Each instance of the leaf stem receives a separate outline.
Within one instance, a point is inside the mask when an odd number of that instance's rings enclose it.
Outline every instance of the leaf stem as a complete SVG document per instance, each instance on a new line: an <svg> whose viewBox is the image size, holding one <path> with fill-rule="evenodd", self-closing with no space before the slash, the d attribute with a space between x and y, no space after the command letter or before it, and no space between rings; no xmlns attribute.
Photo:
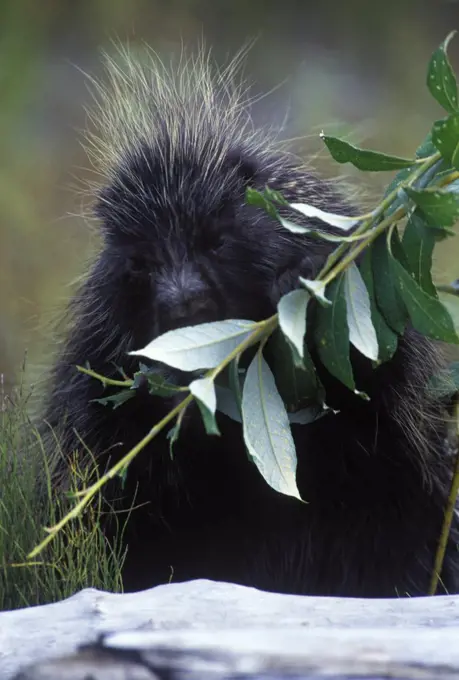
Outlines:
<svg viewBox="0 0 459 680"><path fill-rule="evenodd" d="M27 559L32 559L38 555L51 541L56 535L71 519L76 517L81 512L94 496L106 482L114 477L124 469L133 459L170 421L189 405L193 398L191 394L186 397L159 422L151 429L143 439L139 442L117 463L113 466L91 486L87 489L76 493L75 496L82 496L81 500L55 525L47 530L48 536L36 547L29 554Z"/></svg>
<svg viewBox="0 0 459 680"><path fill-rule="evenodd" d="M371 230L374 223L392 204L397 198L400 188L406 186L410 186L441 158L440 153L436 153L426 159L423 159L423 163L413 171L407 182L396 186L371 214L355 230L354 235L359 235ZM324 266L319 274L318 278L322 280L327 275L337 262L349 248L348 243L343 243L330 254Z"/></svg>
<svg viewBox="0 0 459 680"><path fill-rule="evenodd" d="M134 381L131 379L121 380L111 379L104 376L90 369L80 366L76 366L77 370L81 372L97 379L106 386L128 387L132 386Z"/></svg>
<svg viewBox="0 0 459 680"><path fill-rule="evenodd" d="M456 398L455 404L456 444L456 452L454 469L451 484L450 492L448 497L444 515L443 523L438 546L428 594L432 596L436 594L446 552L447 544L459 490L459 448L458 444L459 436L459 398Z"/></svg>
<svg viewBox="0 0 459 680"><path fill-rule="evenodd" d="M193 395L189 394L145 435L130 451L93 484L88 488L74 494L82 499L55 525L47 529L48 536L28 554L28 559L33 559L48 545L62 528L72 519L78 516L81 512L106 482L113 478L132 462L136 455L155 438L168 423L183 412L194 399ZM231 352L220 364L208 373L208 377L214 378L237 356L260 338L271 333L277 325L277 313L269 318L255 324L254 331ZM91 370L77 367L84 373L96 378L109 385L126 386L134 381L119 381L107 379Z"/></svg>
<svg viewBox="0 0 459 680"><path fill-rule="evenodd" d="M377 236L390 227L394 227L396 223L406 215L406 208L402 206L382 220L375 228L371 226L378 214L383 214L397 196L401 188L410 186L439 160L441 154L434 154L428 158L424 164L420 166L418 170L414 172L407 182L400 185L382 202L371 218L367 219L355 230L355 234L363 233L367 230L367 239L354 245L342 244L332 253L317 278L327 284L344 270ZM447 186L459 178L459 172L451 172L441 180L441 186ZM439 286L438 290L458 295L459 293L453 289ZM342 258L332 257L340 253L340 257L348 250L348 255Z"/></svg>
<svg viewBox="0 0 459 680"><path fill-rule="evenodd" d="M338 263L325 277L321 279L326 285L333 279L346 269L368 245L387 229L404 216L405 212L404 208L400 207L393 213L381 222L376 228L371 230L368 234L368 239L363 242L358 244L351 249L347 256L342 259Z"/></svg>
<svg viewBox="0 0 459 680"><path fill-rule="evenodd" d="M227 357L216 367L210 370L206 376L214 380L226 367L229 364L251 345L255 343L260 337L270 335L277 326L278 315L277 313L272 316L260 322L256 322L256 330L227 355Z"/></svg>
<svg viewBox="0 0 459 680"><path fill-rule="evenodd" d="M419 165L409 177L408 181L397 186L379 205L374 211L367 216L355 231L354 235L367 235L355 245L343 243L331 253L317 278L327 284L353 262L356 258L372 241L406 215L406 206L400 206L391 214L374 226L377 222L397 199L400 189L411 185L428 171L442 157L437 153L425 159L419 159ZM182 414L195 397L190 393L148 432L146 436L139 442L117 463L91 486L75 494L82 499L56 524L47 530L48 536L30 552L27 559L33 559L47 546L61 529L81 512L106 482L114 477L127 467L139 452L147 446L170 421ZM235 359L251 345L261 339L266 338L274 331L278 323L278 313L254 325L253 332L243 341L216 367L209 370L206 377L214 379ZM454 504L459 488L459 452L458 454L440 542L436 557L434 573L432 578L431 591L435 592L443 560L454 509ZM131 387L135 381L128 379L123 381L107 378L89 369L78 366L79 371L97 379L105 386L124 387ZM453 172L442 180L442 186L449 184L459 178L459 173ZM456 404L456 418L459 437L459 405Z"/></svg>

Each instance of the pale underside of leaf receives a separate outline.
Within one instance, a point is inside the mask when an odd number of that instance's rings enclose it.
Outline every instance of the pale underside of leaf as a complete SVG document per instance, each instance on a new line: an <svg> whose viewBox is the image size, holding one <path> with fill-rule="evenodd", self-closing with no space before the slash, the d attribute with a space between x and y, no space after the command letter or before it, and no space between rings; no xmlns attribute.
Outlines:
<svg viewBox="0 0 459 680"><path fill-rule="evenodd" d="M282 297L278 304L279 324L283 333L292 344L302 359L304 353L304 338L306 330L306 315L307 307L310 297L307 291L299 289L290 292Z"/></svg>
<svg viewBox="0 0 459 680"><path fill-rule="evenodd" d="M344 280L344 291L346 300L347 318L349 333L349 340L362 354L372 360L377 361L379 349L376 333L371 316L371 308L370 301L367 289L360 273L354 262L346 269Z"/></svg>
<svg viewBox="0 0 459 680"><path fill-rule="evenodd" d="M322 280L316 280L306 279L302 277L299 277L300 284L305 287L313 297L315 297L322 306L329 306L333 303L325 296L326 285Z"/></svg>
<svg viewBox="0 0 459 680"><path fill-rule="evenodd" d="M205 405L211 413L215 414L217 402L216 398L214 382L211 378L200 378L190 383L189 388L191 393L198 399L205 404Z"/></svg>
<svg viewBox="0 0 459 680"><path fill-rule="evenodd" d="M272 372L259 349L249 367L244 384L242 403L244 439L249 452L263 477L270 486L281 493L301 499L296 482L296 452L286 409L277 389Z"/></svg>
<svg viewBox="0 0 459 680"><path fill-rule="evenodd" d="M233 393L229 388L218 385L216 385L217 409L226 416L237 422L242 423L242 419L240 413L235 395Z"/></svg>
<svg viewBox="0 0 459 680"><path fill-rule="evenodd" d="M202 415L205 427L208 434L219 434L219 432L215 417L217 402L214 380L208 377L195 380L189 385L190 391L197 401Z"/></svg>
<svg viewBox="0 0 459 680"><path fill-rule="evenodd" d="M359 218L350 217L327 212L308 204L302 203L291 203L290 207L307 217L316 218L328 224L329 225L347 232L354 227L360 221Z"/></svg>
<svg viewBox="0 0 459 680"><path fill-rule="evenodd" d="M256 326L255 322L244 320L226 320L181 328L170 331L156 338L143 349L134 351L129 354L144 356L152 360L159 361L178 369L186 371L215 368L255 330Z"/></svg>

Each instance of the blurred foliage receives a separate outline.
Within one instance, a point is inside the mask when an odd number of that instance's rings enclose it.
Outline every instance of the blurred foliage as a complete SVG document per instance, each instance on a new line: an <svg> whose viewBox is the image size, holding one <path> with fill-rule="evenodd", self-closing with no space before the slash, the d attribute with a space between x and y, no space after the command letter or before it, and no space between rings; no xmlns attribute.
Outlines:
<svg viewBox="0 0 459 680"><path fill-rule="evenodd" d="M459 4L444 0L388 0L384 3L370 3L366 0L324 0L319 4L305 1L243 0L15 0L0 0L0 371L5 374L5 385L11 384L27 347L34 378L39 378L51 342L50 321L72 290L67 286L81 270L95 240L80 213L87 200L79 188L91 169L82 149L80 129L85 127L84 107L89 101L84 72L100 75L100 48L110 50L113 39L133 44L147 42L163 56L204 38L219 61L253 37L258 38L249 54L246 72L257 84L257 91L274 91L254 108L256 119L286 122L286 137L301 137L296 148L325 172L342 173L342 169L330 164L317 135L322 128L369 147L408 155L430 125L431 119L443 115L425 92L425 66L433 49L452 28L459 28ZM458 277L459 242L449 242L438 248L436 271L441 282ZM362 187L364 202L376 201L388 177L362 181L358 171L352 173L347 177ZM459 56L457 43L451 48L451 58L457 69Z"/></svg>

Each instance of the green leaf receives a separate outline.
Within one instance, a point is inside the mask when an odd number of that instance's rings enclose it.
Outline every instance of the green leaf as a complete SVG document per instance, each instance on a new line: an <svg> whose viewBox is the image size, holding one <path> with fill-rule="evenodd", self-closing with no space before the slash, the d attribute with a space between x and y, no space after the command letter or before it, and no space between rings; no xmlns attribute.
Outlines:
<svg viewBox="0 0 459 680"><path fill-rule="evenodd" d="M438 187L450 193L459 193L459 180L450 181L453 171L451 167L446 161L442 159L441 162L444 167L439 171L435 175L433 179L435 183L434 187L430 187L433 188Z"/></svg>
<svg viewBox="0 0 459 680"><path fill-rule="evenodd" d="M376 303L374 289L373 273L371 267L371 250L367 249L360 263L360 272L365 283L369 296L371 308L371 315L378 342L379 352L379 360L381 363L390 360L396 351L398 343L398 338L396 333L389 327L381 313Z"/></svg>
<svg viewBox="0 0 459 680"><path fill-rule="evenodd" d="M386 197L395 190L397 186L398 186L404 181L408 178L415 168L417 166L410 166L410 167L400 170L389 184L383 196Z"/></svg>
<svg viewBox="0 0 459 680"><path fill-rule="evenodd" d="M242 407L243 415L243 430L245 443L249 452L263 477L270 486L281 493L301 499L296 482L296 468L297 462L295 446L291 432L287 412L277 389L272 372L259 349L248 369L243 389Z"/></svg>
<svg viewBox="0 0 459 680"><path fill-rule="evenodd" d="M299 289L290 292L282 297L278 304L278 316L280 328L292 346L295 364L301 366L304 352L304 338L306 330L306 319L307 307L310 297L307 291Z"/></svg>
<svg viewBox="0 0 459 680"><path fill-rule="evenodd" d="M444 159L451 163L455 168L459 168L459 113L455 113L445 119L435 122L432 129L432 138L436 147Z"/></svg>
<svg viewBox="0 0 459 680"><path fill-rule="evenodd" d="M268 359L274 371L276 385L286 407L288 411L295 411L304 406L320 400L320 392L321 388L312 359L305 343L303 350L303 359L301 368L295 365L292 348L280 329L275 330L265 350L269 354Z"/></svg>
<svg viewBox="0 0 459 680"><path fill-rule="evenodd" d="M220 435L215 416L217 401L213 379L207 377L198 379L190 383L189 388L195 399L199 407L207 434L212 435Z"/></svg>
<svg viewBox="0 0 459 680"><path fill-rule="evenodd" d="M398 172L388 186L383 196L386 197L398 186L408 179L412 172L417 169L418 165L414 164L411 166L403 169ZM415 152L416 159L424 159L438 152L432 141L432 135L430 130L425 139ZM396 208L401 201L395 201ZM393 206L390 211L393 211Z"/></svg>
<svg viewBox="0 0 459 680"><path fill-rule="evenodd" d="M329 225L344 231L348 231L358 224L361 219L327 212L306 203L291 203L290 207L304 216L310 218L318 219ZM295 228L308 230L308 227L301 227L301 225L292 225L291 221L287 223L291 226L286 226L293 232Z"/></svg>
<svg viewBox="0 0 459 680"><path fill-rule="evenodd" d="M299 277L299 281L318 302L323 306L331 306L331 301L325 295L326 284L319 280L314 280L304 279L303 277Z"/></svg>
<svg viewBox="0 0 459 680"><path fill-rule="evenodd" d="M436 340L459 344L459 339L456 334L452 320L449 313L439 300L428 295L421 289L413 278L396 259L392 259L393 269L398 278L398 287L414 328L423 334Z"/></svg>
<svg viewBox="0 0 459 680"><path fill-rule="evenodd" d="M407 256L403 248L398 228L396 227L389 232L386 232L386 236L389 241L390 238L390 244L389 251L395 259L399 261L406 270L409 270L409 264Z"/></svg>
<svg viewBox="0 0 459 680"><path fill-rule="evenodd" d="M288 201L284 197L281 192L274 190L268 186L266 186L263 192L263 196L268 200L272 202L276 202L282 205L287 206L289 205Z"/></svg>
<svg viewBox="0 0 459 680"><path fill-rule="evenodd" d="M449 227L454 225L459 217L459 194L446 190L435 188L428 188L421 190L405 187L404 191L414 202L420 209L430 224L435 227Z"/></svg>
<svg viewBox="0 0 459 680"><path fill-rule="evenodd" d="M360 170L369 171L391 171L412 166L416 160L402 158L368 150L361 149L352 145L349 143L334 137L327 136L322 133L321 137L325 143L334 159L340 163L350 163Z"/></svg>
<svg viewBox="0 0 459 680"><path fill-rule="evenodd" d="M440 158L423 172L413 184L414 189L434 188L436 186L442 186L438 184L447 176L449 180L450 178L452 170L450 164L444 158ZM451 185L447 187L449 191Z"/></svg>
<svg viewBox="0 0 459 680"><path fill-rule="evenodd" d="M394 276L391 263L392 259L389 253L387 246L386 234L381 234L373 243L370 247L371 255L371 268L373 272L374 293L377 305L385 321L390 328L398 334L402 334L405 328L408 317L405 306L401 298L394 280Z"/></svg>
<svg viewBox="0 0 459 680"><path fill-rule="evenodd" d="M255 331L256 325L254 321L240 320L225 320L176 329L165 333L154 340L141 350L130 352L130 354L144 356L156 361L162 362L176 368L186 371L215 368L233 351Z"/></svg>
<svg viewBox="0 0 459 680"><path fill-rule="evenodd" d="M347 315L347 321L349 332L349 340L363 355L372 360L377 361L378 357L378 342L375 329L372 322L370 301L367 289L360 273L354 262L344 271L344 291L346 303Z"/></svg>
<svg viewBox="0 0 459 680"><path fill-rule="evenodd" d="M275 219L280 219L277 211L271 200L267 199L264 193L258 191L250 187L246 188L246 203L255 207L261 208L268 214Z"/></svg>
<svg viewBox="0 0 459 680"><path fill-rule="evenodd" d="M432 95L444 109L450 113L455 113L458 109L458 96L456 79L448 58L447 53L448 44L456 32L452 31L447 37L440 47L433 53L429 64L427 78L427 85Z"/></svg>
<svg viewBox="0 0 459 680"><path fill-rule="evenodd" d="M346 302L344 292L344 275L342 274L329 284L328 293L332 305L328 307L318 307L314 332L315 342L321 361L328 371L343 383L351 390L355 391L355 386L349 352L349 332L347 320Z"/></svg>
<svg viewBox="0 0 459 680"><path fill-rule="evenodd" d="M406 226L403 236L402 244L408 263L409 270L413 275L415 280L424 291L424 292L433 297L437 297L437 292L431 277L433 251L437 240L436 235L437 230L427 226L419 213L416 210L411 216Z"/></svg>
<svg viewBox="0 0 459 680"><path fill-rule="evenodd" d="M145 381L147 384L149 393L156 396L165 397L174 396L181 391L179 387L169 384L162 374L153 369L147 369L134 373L134 380L131 389L138 389Z"/></svg>
<svg viewBox="0 0 459 680"><path fill-rule="evenodd" d="M437 149L433 143L432 136L432 131L429 131L425 139L417 149L416 152L416 158L421 159L431 156L436 153Z"/></svg>
<svg viewBox="0 0 459 680"><path fill-rule="evenodd" d="M126 389L112 395L96 399L92 399L90 403L98 403L105 406L110 406L114 409L118 408L129 400L136 396L135 392L129 389Z"/></svg>

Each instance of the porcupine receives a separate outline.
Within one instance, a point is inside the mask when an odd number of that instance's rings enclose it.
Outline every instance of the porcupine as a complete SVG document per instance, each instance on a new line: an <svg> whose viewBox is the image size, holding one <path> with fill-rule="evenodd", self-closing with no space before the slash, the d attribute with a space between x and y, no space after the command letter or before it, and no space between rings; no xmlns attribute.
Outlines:
<svg viewBox="0 0 459 680"><path fill-rule="evenodd" d="M275 132L255 129L245 86L237 78L238 58L224 70L215 69L204 52L171 72L151 56L140 65L126 50L119 61L107 59L108 84L98 87L98 104L92 113L100 131L90 139L92 156L105 182L95 191L95 211L103 242L87 275L71 303L66 338L53 372L44 416L66 455L81 448L81 439L97 458L101 470L121 457L169 411L174 400L150 396L145 390L115 410L92 401L102 396L102 384L74 368L86 362L104 376L118 376L116 365L131 374L138 369L138 357L128 356L160 334L177 327L230 318L260 320L274 314L280 296L298 286L298 276L315 277L332 247L329 243L292 234L262 210L246 204L246 187L278 189L289 202L306 202L332 212L349 214L354 208L333 181L321 179L277 140ZM352 357L357 384L372 397L367 403L336 381L319 363L318 370L334 413L306 426L292 425L298 459L297 484L305 504L270 489L246 454L240 425L219 413L220 437L207 436L196 408L189 408L171 458L167 436L163 431L131 464L123 487L116 479L104 488L106 499L121 495L125 508L136 500L123 537L128 549L123 575L124 587L128 592L166 582L201 578L228 581L276 592L367 597L413 596L427 594L450 481L450 462L444 446L445 426L443 408L424 387L443 361L436 345L408 328L392 360L373 370L361 355ZM441 579L444 592L459 591L458 531L454 520Z"/></svg>

